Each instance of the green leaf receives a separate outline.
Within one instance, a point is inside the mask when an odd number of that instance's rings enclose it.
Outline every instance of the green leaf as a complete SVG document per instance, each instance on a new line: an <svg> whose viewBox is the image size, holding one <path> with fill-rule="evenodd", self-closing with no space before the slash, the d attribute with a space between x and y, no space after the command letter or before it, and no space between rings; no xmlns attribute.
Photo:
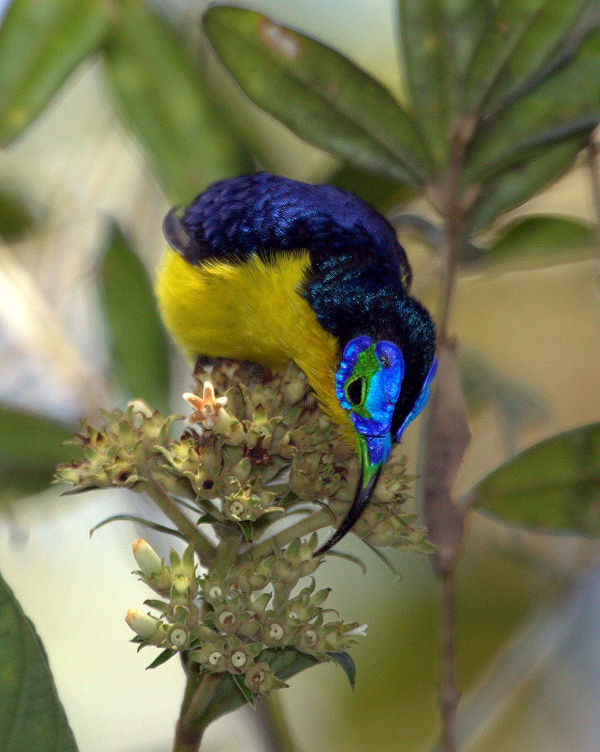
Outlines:
<svg viewBox="0 0 600 752"><path fill-rule="evenodd" d="M439 165L444 165L448 162L449 154L451 115L455 107L454 98L456 93L451 81L452 59L452 48L447 15L442 0L399 0L399 29L405 79L413 109L429 147Z"/></svg>
<svg viewBox="0 0 600 752"><path fill-rule="evenodd" d="M478 198L470 212L467 223L470 235L475 235L488 227L500 214L520 205L554 181L571 167L578 154L588 141L587 135L577 135L550 147L532 149L522 155L521 161L514 164L502 172L487 179L481 187Z"/></svg>
<svg viewBox="0 0 600 752"><path fill-rule="evenodd" d="M540 84L505 108L497 117L482 122L466 155L465 168L467 181L476 183L527 158L527 151L535 147L545 148L575 136L587 137L600 120L600 28L590 34L570 61Z"/></svg>
<svg viewBox="0 0 600 752"><path fill-rule="evenodd" d="M467 110L481 110L484 117L501 105L502 101L515 93L533 75L556 55L567 34L579 17L588 0L504 0L498 4L496 12L490 17L488 26L473 57L467 77L465 105Z"/></svg>
<svg viewBox="0 0 600 752"><path fill-rule="evenodd" d="M72 439L73 431L43 416L4 406L0 406L0 478L0 496L5 499L38 492L48 487L53 478L57 463L68 461L74 452L71 447L60 446L63 442Z"/></svg>
<svg viewBox="0 0 600 752"><path fill-rule="evenodd" d="M356 677L356 666L351 656L345 651L338 652L330 651L326 651L326 654L336 662L345 672L350 684L351 688L354 689Z"/></svg>
<svg viewBox="0 0 600 752"><path fill-rule="evenodd" d="M414 187L401 184L396 181L383 176L374 174L350 164L346 163L328 177L327 182L355 193L381 212L391 209L409 202L419 196L421 192Z"/></svg>
<svg viewBox="0 0 600 752"><path fill-rule="evenodd" d="M115 372L131 398L142 398L152 409L167 410L169 393L169 356L166 335L157 311L153 289L145 268L116 224L110 230L107 250L102 265L102 283L106 312L109 322Z"/></svg>
<svg viewBox="0 0 600 752"><path fill-rule="evenodd" d="M77 752L77 746L56 690L43 646L31 622L25 615L9 586L0 577L0 746L4 752Z"/></svg>
<svg viewBox="0 0 600 752"><path fill-rule="evenodd" d="M297 673L318 663L318 659L303 653L294 648L290 647L283 649L268 648L262 651L256 659L258 661L266 661L279 679L284 681ZM223 715L237 709L246 703L246 698L236 684L231 674L226 674L216 691L203 716L203 721L206 726Z"/></svg>
<svg viewBox="0 0 600 752"><path fill-rule="evenodd" d="M56 94L64 82L84 59L98 50L107 32L110 9L109 4L95 0L13 0L0 26L0 145L7 145L30 125Z"/></svg>
<svg viewBox="0 0 600 752"><path fill-rule="evenodd" d="M594 228L587 223L570 217L543 215L529 215L515 220L507 224L488 250L488 258L494 261L526 261L529 266L543 266L586 258L596 249L596 239Z"/></svg>
<svg viewBox="0 0 600 752"><path fill-rule="evenodd" d="M179 532L179 531L141 517L129 514L115 514L101 521L92 527L89 532L90 538L94 532L105 525L115 521L125 521L134 522L159 532L175 536L187 542L187 538Z"/></svg>
<svg viewBox="0 0 600 752"><path fill-rule="evenodd" d="M30 209L26 200L17 192L6 186L0 187L0 239L7 243L11 243L19 241L33 230L36 225L36 219Z"/></svg>
<svg viewBox="0 0 600 752"><path fill-rule="evenodd" d="M105 68L115 99L126 122L139 139L146 151L165 189L174 200L186 205L209 184L217 180L253 170L252 162L209 98L198 63L187 50L186 42L162 16L143 0L123 0L112 7L117 15L112 35L105 49Z"/></svg>
<svg viewBox="0 0 600 752"><path fill-rule="evenodd" d="M600 534L600 423L587 426L557 435L540 443L521 453L484 479L470 495L476 507L490 513L509 523L551 531L577 533L596 536Z"/></svg>
<svg viewBox="0 0 600 752"><path fill-rule="evenodd" d="M147 670L156 668L164 664L178 653L177 651L167 648L158 654L158 656L147 666Z"/></svg>
<svg viewBox="0 0 600 752"><path fill-rule="evenodd" d="M221 59L250 99L307 141L331 152L354 165L409 185L422 185L430 175L431 159L412 118L394 99L388 90L340 53L300 33L276 23L264 15L249 10L220 6L209 9L203 17L204 27L211 42Z"/></svg>

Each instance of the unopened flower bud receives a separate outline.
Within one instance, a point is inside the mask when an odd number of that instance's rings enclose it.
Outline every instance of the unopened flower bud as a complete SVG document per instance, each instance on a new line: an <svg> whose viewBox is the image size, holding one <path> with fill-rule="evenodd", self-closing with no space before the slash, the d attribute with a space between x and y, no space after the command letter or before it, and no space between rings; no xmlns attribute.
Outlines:
<svg viewBox="0 0 600 752"><path fill-rule="evenodd" d="M137 634L145 640L159 645L160 641L156 639L162 632L163 622L148 614L135 609L130 609L127 613L125 619L129 627Z"/></svg>

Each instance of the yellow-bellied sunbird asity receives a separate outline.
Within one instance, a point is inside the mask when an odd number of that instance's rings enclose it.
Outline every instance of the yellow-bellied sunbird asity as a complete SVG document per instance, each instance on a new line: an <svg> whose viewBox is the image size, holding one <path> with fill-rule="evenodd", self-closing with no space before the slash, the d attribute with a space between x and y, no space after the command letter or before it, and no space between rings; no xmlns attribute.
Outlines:
<svg viewBox="0 0 600 752"><path fill-rule="evenodd" d="M279 371L292 359L304 371L324 411L340 428L348 440L357 444L360 474L354 501L336 533L316 552L321 555L348 533L366 506L394 442L400 442L404 430L424 408L436 369L434 324L425 308L408 294L412 269L391 225L367 203L351 192L329 185L312 185L265 173L260 173L216 182L182 213L174 209L165 218L164 229L170 248L158 273L157 294L164 321L190 358L202 356L253 361Z"/></svg>

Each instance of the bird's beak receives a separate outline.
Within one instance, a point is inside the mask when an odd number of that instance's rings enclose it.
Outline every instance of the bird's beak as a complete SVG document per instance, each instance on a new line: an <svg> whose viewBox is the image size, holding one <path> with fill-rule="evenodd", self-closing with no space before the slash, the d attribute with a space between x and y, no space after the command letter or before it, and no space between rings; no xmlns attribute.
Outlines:
<svg viewBox="0 0 600 752"><path fill-rule="evenodd" d="M359 469L359 477L354 499L343 521L330 539L314 553L315 557L325 553L336 544L350 531L361 516L369 501L377 484L382 469L390 455L391 449L391 433L383 437L357 434Z"/></svg>

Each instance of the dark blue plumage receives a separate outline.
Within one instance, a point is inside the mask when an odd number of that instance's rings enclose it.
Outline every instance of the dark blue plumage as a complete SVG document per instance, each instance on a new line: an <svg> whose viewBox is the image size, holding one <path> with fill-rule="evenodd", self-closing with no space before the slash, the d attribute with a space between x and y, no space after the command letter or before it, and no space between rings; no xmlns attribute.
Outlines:
<svg viewBox="0 0 600 752"><path fill-rule="evenodd" d="M188 261L197 264L207 257L243 259L256 252L304 248L310 251L314 259L327 259L349 251L365 256L363 261L383 265L410 284L410 268L404 251L397 241L393 227L367 203L351 192L329 185L313 185L266 173L259 173L215 183L192 203L183 216L182 223L189 238L189 247L180 249Z"/></svg>

